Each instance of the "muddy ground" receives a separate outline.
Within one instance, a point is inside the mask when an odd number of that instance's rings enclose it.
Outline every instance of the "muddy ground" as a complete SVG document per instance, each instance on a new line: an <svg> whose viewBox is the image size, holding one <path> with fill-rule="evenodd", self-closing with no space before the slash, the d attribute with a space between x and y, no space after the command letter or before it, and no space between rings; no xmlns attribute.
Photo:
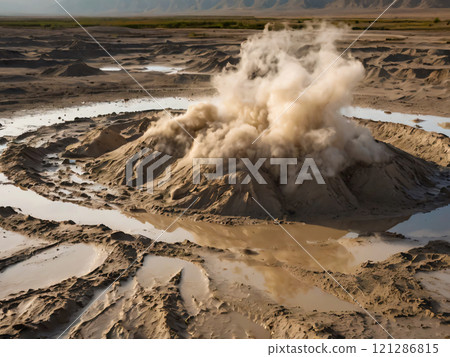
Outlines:
<svg viewBox="0 0 450 357"><path fill-rule="evenodd" d="M0 111L7 114L14 110L52 105L57 107L115 99L140 98L145 95L135 82L122 72L100 72L98 68L117 66L81 29L52 30L3 28L0 40ZM160 97L176 95L197 96L209 93L213 90L209 83L210 75L229 65L236 64L240 44L256 31L192 29L180 30L143 30L120 28L102 28L92 27L88 29L98 40L153 96ZM419 32L387 31L369 31L350 49L351 55L362 61L366 69L366 79L355 92L355 104L384 110L448 116L450 53L447 33L436 31ZM160 73L141 71L143 67L154 63L186 69L183 73L168 76ZM359 32L350 30L337 44L342 51L358 36ZM76 67L78 60L93 68Z"/></svg>
<svg viewBox="0 0 450 357"><path fill-rule="evenodd" d="M165 242L164 234L129 234L102 224L90 226L70 221L57 221L35 218L27 213L27 204L20 208L2 207L0 223L6 237L13 232L40 241L38 246L27 246L0 260L0 270L5 273L50 249L67 245L89 244L107 253L89 273L28 290L12 289L13 294L3 298L0 331L2 337L8 337L137 338L382 338L389 336L364 310L368 311L394 337L444 338L449 336L448 319L448 297L420 282L420 274L448 272L448 236L416 243L402 235L382 232L417 211L418 207L397 217L380 217L349 223L339 219L340 228L324 227L292 222L286 226L326 267L349 294L345 292L276 225L269 220L216 216L192 209L168 231L173 233L181 229L174 242ZM104 182L100 186L86 170L86 165L115 147L94 145L94 157L73 159L76 143L86 143L86 132L118 126L135 139L143 122L158 113L149 112L88 118L42 128L22 135L8 145L0 159L5 177L3 187L21 186L53 201L71 203L105 211L119 210L141 222L150 222L163 232L183 210L142 204L142 192L127 186ZM438 153L449 146L449 138L394 124L369 122L375 137L382 137L387 130L414 132L409 141L429 137L431 144L421 151L418 146L404 148L419 158L430 156L430 147L436 151L434 157L442 171L448 163L448 156L439 157ZM371 239L388 244L406 244L400 253L351 263L357 256L352 247L364 246ZM360 235L349 240L344 247L337 243L350 227ZM157 265L165 271L157 276L145 262L163 256ZM44 205L41 209L51 216L55 213ZM112 283L105 295L97 296ZM77 320L87 306L87 313ZM98 136L87 134L92 139Z"/></svg>
<svg viewBox="0 0 450 357"><path fill-rule="evenodd" d="M397 211L328 220L322 224L280 217L284 227L329 271L329 275L275 223L261 216L231 217L193 209L174 223L185 207L174 207L153 201L137 190L101 175L95 169L106 155L140 138L152 121L158 120L158 111L84 118L31 131L16 138L4 139L7 145L0 158L0 188L5 204L0 210L2 250L0 257L0 286L6 287L0 295L0 338L388 338L446 338L450 337L448 293L430 283L435 279L441 286L448 282L450 244L448 235L425 234L422 240L387 231L413 214L447 205L450 199L448 187L430 187L427 197ZM3 29L0 41L1 116L12 116L17 110L51 106L60 107L90 102L144 97L135 83L122 72L101 72L95 69L112 64L79 30L35 30ZM240 43L252 32L207 30L143 30L92 28L93 33L114 55L128 66L139 81L158 96L194 96L211 94L210 75L236 61ZM396 33L373 32L356 44L351 53L364 61L367 71L365 83L356 93L355 104L393 111L447 115L449 50L444 34ZM449 137L398 124L354 120L369 128L374 136L428 170L448 177ZM186 73L170 74L140 71L151 62L185 68ZM33 270L46 272L30 283L19 274ZM68 258L84 263L85 270L63 267ZM55 281L48 267L61 269L61 278ZM114 214L107 226L101 218L109 213ZM111 133L117 140L105 140L101 133ZM75 206L90 210L75 214ZM369 259L359 252L369 249ZM22 243L6 247L9 241Z"/></svg>

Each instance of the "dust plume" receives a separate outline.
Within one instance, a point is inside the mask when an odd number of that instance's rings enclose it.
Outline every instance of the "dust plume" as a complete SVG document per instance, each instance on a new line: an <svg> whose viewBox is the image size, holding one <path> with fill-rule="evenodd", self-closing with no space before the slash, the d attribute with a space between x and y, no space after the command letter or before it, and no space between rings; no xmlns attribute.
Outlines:
<svg viewBox="0 0 450 357"><path fill-rule="evenodd" d="M388 156L382 146L375 142L369 131L350 122L339 113L340 108L351 103L352 91L364 76L364 68L360 62L346 54L324 73L327 68L340 54L334 45L344 30L322 24L317 28L310 27L303 30L292 30L272 31L268 25L263 32L250 38L241 45L240 62L235 68L229 68L214 77L213 83L219 94L207 101L191 106L185 114L175 118L196 139L195 143L172 118L165 117L149 129L146 135L151 138L156 149L181 157L247 157L254 159L261 157L313 157L325 175L332 176L354 163L369 163L382 161ZM305 89L307 89L296 103L286 110ZM256 143L251 143L263 133Z"/></svg>

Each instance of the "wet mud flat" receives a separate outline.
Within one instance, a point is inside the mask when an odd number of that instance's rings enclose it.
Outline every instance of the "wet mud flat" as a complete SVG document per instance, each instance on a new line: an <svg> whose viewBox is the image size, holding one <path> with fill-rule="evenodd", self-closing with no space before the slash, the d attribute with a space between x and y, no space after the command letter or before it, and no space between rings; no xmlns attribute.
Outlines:
<svg viewBox="0 0 450 357"><path fill-rule="evenodd" d="M76 275L59 282L39 280L40 286L21 287L2 299L1 333L3 337L142 338L310 338L364 337L385 338L383 331L324 273L309 266L293 262L295 257L281 257L269 263L254 250L231 247L222 249L187 241L176 243L156 242L145 256L140 255L153 241L138 235L132 236L100 226L81 226L68 222L44 221L19 214L10 209L2 209L1 225L9 229L13 226L24 235L32 235L38 230L40 239L58 243L52 250L43 250L50 256L55 255L55 247L73 246L77 244L96 245L98 250L106 251L93 263L91 257L90 272L64 271ZM396 254L381 262L366 262L356 266L351 264L347 274L336 269L331 272L364 307L371 311L385 328L395 330L395 336L405 337L444 338L448 336L448 322L445 292L433 283L436 278L430 274L444 274L448 269L448 255L450 248L446 241L440 240ZM42 264L42 253L30 250L2 261L2 285L10 276L9 270L17 270L38 260ZM336 245L329 243L330 247L314 250L314 254L326 264L325 256L336 251ZM137 257L137 263L118 280L104 295L100 295ZM341 249L341 263L351 261L351 250ZM314 247L314 242L304 242L309 248ZM64 243L59 242L61 236L65 237ZM80 320L76 318L86 310ZM76 263L72 268L81 268Z"/></svg>
<svg viewBox="0 0 450 357"><path fill-rule="evenodd" d="M450 199L449 178L450 148L448 133L448 50L445 33L398 32L372 31L350 50L365 68L364 80L356 90L354 105L379 109L351 108L344 113L349 120L367 128L375 138L395 159L377 167L358 167L358 176L349 171L340 177L340 187L351 187L350 203L328 215L308 214L308 209L276 211L277 223L249 205L250 194L222 195L236 198L237 205L211 204L224 187L178 187L190 175L181 169L178 178L152 195L126 185L124 169L127 159L143 148L153 147L160 137L146 137L147 130L162 120L160 108L145 97L125 73L111 66L110 59L78 29L48 30L5 29L0 44L0 228L0 338L389 338L446 338L450 337L448 304L449 232L448 220ZM232 69L239 60L240 46L255 31L205 30L201 38L190 36L191 30L144 30L92 27L93 35L175 116L184 114L191 101L215 92L210 77ZM336 42L342 51L354 38L353 33L347 33ZM203 198L174 224L174 220L198 197ZM397 112L431 114L435 117L404 117ZM383 180L373 180L369 172L384 173ZM40 112L40 106L55 107L52 112ZM368 182L374 185L372 190L358 190ZM278 222L296 239L297 243L278 226ZM386 186L391 190L383 196L379 194ZM346 294L329 273L351 294ZM267 191L254 191L261 198Z"/></svg>
<svg viewBox="0 0 450 357"><path fill-rule="evenodd" d="M0 284L5 292L1 298L0 333L2 337L29 338L41 337L102 338L362 338L387 338L386 333L362 310L362 305L395 337L447 338L450 334L448 323L448 293L435 282L445 281L449 263L448 226L435 224L447 216L445 186L429 192L440 200L429 200L396 216L382 216L323 224L286 221L285 227L347 290L357 301L353 300L275 223L255 217L239 219L192 211L163 233L182 209L152 209L142 203L143 196L136 189L99 179L88 169L91 163L139 137L150 123L158 118L157 110L130 114L119 114L81 119L40 128L23 134L8 142L0 159L2 169L0 223L3 230L5 252L0 259ZM96 141L101 135L86 135L87 132L100 132L117 130L125 141L104 142ZM432 137L437 153L448 144L448 137ZM445 173L445 156L435 155L434 169ZM31 282L18 279L27 268L38 272ZM410 154L426 159L430 152L414 147ZM71 260L75 261L53 275L49 270ZM422 213L440 206L444 207L430 213ZM384 133L373 129L375 137ZM422 136L413 134L410 141Z"/></svg>

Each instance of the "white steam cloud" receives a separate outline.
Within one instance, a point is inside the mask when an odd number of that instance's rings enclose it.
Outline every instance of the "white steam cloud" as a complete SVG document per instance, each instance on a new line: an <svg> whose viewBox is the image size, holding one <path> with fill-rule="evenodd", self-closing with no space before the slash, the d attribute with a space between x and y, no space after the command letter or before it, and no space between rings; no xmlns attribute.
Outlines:
<svg viewBox="0 0 450 357"><path fill-rule="evenodd" d="M151 138L156 149L181 157L248 157L254 159L261 157L302 157L314 157L324 175L332 176L351 165L360 162L368 164L385 160L387 155L383 147L375 142L368 130L357 126L344 118L339 112L342 107L351 104L352 91L364 75L363 64L347 55L337 61L327 72L321 73L340 55L334 43L342 34L342 30L323 24L317 29L272 31L268 28L263 32L252 37L242 44L239 63L235 69L223 71L212 80L219 94L209 101L191 106L186 113L176 119L196 139L196 143L169 117L163 118L150 127L146 135ZM312 82L311 86L289 110L285 110ZM251 143L264 131L257 143Z"/></svg>

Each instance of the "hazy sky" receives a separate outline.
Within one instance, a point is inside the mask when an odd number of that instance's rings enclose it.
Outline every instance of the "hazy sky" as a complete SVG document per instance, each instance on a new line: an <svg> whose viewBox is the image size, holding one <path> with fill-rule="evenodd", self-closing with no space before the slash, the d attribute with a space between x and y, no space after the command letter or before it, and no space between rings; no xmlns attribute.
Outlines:
<svg viewBox="0 0 450 357"><path fill-rule="evenodd" d="M159 9L155 11L165 11L168 7L181 11L194 8L198 0L58 0L68 11L74 14L83 14L87 15L104 13L119 14L129 11L135 13L140 13L141 11ZM56 4L54 0L0 0L0 15L16 15L20 14L29 15L50 15L59 14L64 15L64 11ZM205 1L203 0L202 4L209 4L209 6L216 4L221 0L211 0Z"/></svg>
<svg viewBox="0 0 450 357"><path fill-rule="evenodd" d="M176 4L190 4L195 3L195 0L58 0L68 11L74 14L92 14L101 12L106 13L111 12L120 13L125 11L129 8L132 12L143 6L156 6L169 3ZM54 0L0 0L0 16L5 15L15 15L19 14L30 15L50 15L59 14L64 15L64 11L56 4Z"/></svg>
<svg viewBox="0 0 450 357"><path fill-rule="evenodd" d="M0 16L6 15L23 14L45 14L51 12L55 13L56 9L55 5L57 6L53 0L0 0Z"/></svg>
<svg viewBox="0 0 450 357"><path fill-rule="evenodd" d="M355 4L374 7L379 6L383 7L387 0L354 0L346 2L338 0L285 0L281 1L255 0L140 0L58 0L72 15L97 15L162 14L166 13L179 14L191 14L200 11L220 11L229 8L237 14L244 9L249 9L250 13L256 13L261 10L276 11L282 8L302 10L303 6L307 8L320 8L333 1L340 6L345 6L344 4ZM66 15L62 9L52 0L0 0L0 16L5 15ZM398 4L410 5L429 4L439 7L444 7L448 8L449 0L400 0Z"/></svg>
<svg viewBox="0 0 450 357"><path fill-rule="evenodd" d="M140 12L138 11L144 7L151 7L172 4L195 4L195 0L58 0L68 11L74 14L85 14L114 13L119 14L128 10ZM5 15L17 15L21 14L26 15L52 15L59 14L64 15L64 11L56 4L54 0L0 0L0 16Z"/></svg>

